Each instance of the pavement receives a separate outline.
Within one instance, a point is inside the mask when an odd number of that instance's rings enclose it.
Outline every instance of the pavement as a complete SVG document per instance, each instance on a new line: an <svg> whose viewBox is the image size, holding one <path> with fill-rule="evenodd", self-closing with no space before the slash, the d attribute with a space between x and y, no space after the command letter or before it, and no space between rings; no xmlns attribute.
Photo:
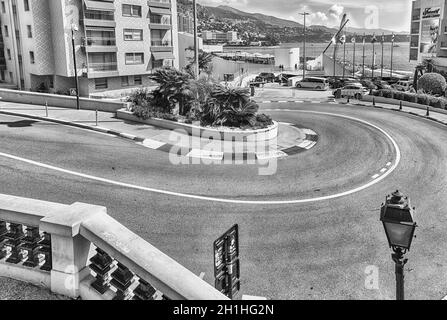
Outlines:
<svg viewBox="0 0 447 320"><path fill-rule="evenodd" d="M234 223L238 223L240 232L241 293L280 299L394 299L394 267L383 229L379 221L379 209L385 195L397 188L410 197L415 208L418 227L405 270L407 299L442 299L447 290L447 227L445 214L447 185L447 171L445 166L447 133L445 125L423 116L424 110L399 112L388 110L397 107L377 104L376 108L358 105L359 101L324 102L323 96L318 103L263 103L260 108L282 124L311 129L318 134L318 142L312 149L278 160L276 173L269 176L260 176L256 165L237 165L171 164L165 153L152 151L139 144L110 135L77 128L29 118L0 114L0 192L15 195L69 204L77 201L106 206L110 215L195 273L205 272L205 281L213 283L213 263L212 242ZM74 123L94 125L94 112L49 109L49 116L67 120L70 113ZM152 132L146 125L125 122L99 114L100 126L124 132L131 128L140 132ZM378 288L365 287L371 267L378 268ZM372 126L377 126L393 138L400 150L400 162L390 140ZM18 293L4 293L4 298L16 299L26 296L27 288ZM364 186L369 185L366 189L334 198L329 196ZM44 108L27 110L23 104L21 112L37 112L45 117ZM11 112L15 107L1 103L0 111ZM397 166L387 177L379 181L381 175L390 170L388 164ZM432 112L430 117L437 118L439 113ZM108 180L95 180L94 176Z"/></svg>

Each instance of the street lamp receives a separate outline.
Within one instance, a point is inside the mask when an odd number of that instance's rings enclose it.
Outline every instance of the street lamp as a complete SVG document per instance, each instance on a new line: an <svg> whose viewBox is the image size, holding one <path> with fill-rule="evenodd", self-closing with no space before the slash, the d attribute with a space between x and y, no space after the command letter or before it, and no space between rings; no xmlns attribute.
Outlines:
<svg viewBox="0 0 447 320"><path fill-rule="evenodd" d="M74 65L74 69L76 88L76 106L77 110L80 110L79 95L78 73L77 68L76 54L75 47L75 32L79 31L78 30L78 27L74 24L71 25L72 44L73 58Z"/></svg>
<svg viewBox="0 0 447 320"><path fill-rule="evenodd" d="M198 34L197 25L197 7L196 0L193 0L193 12L194 38L194 68L195 78L198 79L200 70L199 67L199 54L198 41L198 37L197 32Z"/></svg>
<svg viewBox="0 0 447 320"><path fill-rule="evenodd" d="M301 13L299 14L302 15L304 19L303 28L303 79L305 78L306 70L306 32L306 16L310 14L306 12Z"/></svg>
<svg viewBox="0 0 447 320"><path fill-rule="evenodd" d="M405 197L398 191L396 191L390 195L386 196L385 204L382 204L381 209L380 221L382 221L388 241L390 247L393 251L392 258L395 263L396 285L396 300L404 300L404 266L407 262L407 259L404 259L404 255L408 250L409 252L415 229L417 225L413 218L413 215L415 208L411 208L409 197Z"/></svg>

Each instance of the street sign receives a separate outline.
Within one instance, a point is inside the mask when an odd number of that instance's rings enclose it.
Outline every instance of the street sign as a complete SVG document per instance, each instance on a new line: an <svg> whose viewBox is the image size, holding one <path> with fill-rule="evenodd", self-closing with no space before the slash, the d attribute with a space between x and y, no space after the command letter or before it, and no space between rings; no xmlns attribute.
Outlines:
<svg viewBox="0 0 447 320"><path fill-rule="evenodd" d="M70 95L72 96L76 96L77 94L76 88L70 88L69 91L70 91Z"/></svg>
<svg viewBox="0 0 447 320"><path fill-rule="evenodd" d="M237 295L240 290L240 271L239 252L239 248L238 225L236 224L214 242L214 264L215 286L219 291L226 295L231 299Z"/></svg>

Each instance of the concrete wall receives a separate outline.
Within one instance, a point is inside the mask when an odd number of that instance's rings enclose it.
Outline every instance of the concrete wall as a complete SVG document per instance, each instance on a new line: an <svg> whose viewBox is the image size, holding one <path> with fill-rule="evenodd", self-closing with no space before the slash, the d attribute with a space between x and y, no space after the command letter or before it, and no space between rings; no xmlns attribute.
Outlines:
<svg viewBox="0 0 447 320"><path fill-rule="evenodd" d="M4 89L0 89L0 96L3 101L39 105L43 105L47 102L49 106L51 106L76 109L76 97L69 96L48 94ZM113 112L126 106L126 103L97 100L85 98L80 98L80 106L82 109L95 110L107 112Z"/></svg>

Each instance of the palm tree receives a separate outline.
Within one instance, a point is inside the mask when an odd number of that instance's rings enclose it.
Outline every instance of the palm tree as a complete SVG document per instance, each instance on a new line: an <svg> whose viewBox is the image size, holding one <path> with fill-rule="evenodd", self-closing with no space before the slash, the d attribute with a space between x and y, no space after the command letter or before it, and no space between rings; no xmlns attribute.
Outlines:
<svg viewBox="0 0 447 320"><path fill-rule="evenodd" d="M165 107L166 111L170 113L175 106L176 103L179 103L179 114L184 115L187 111L185 107L194 97L189 85L191 77L188 73L182 72L172 68L165 68L163 69L157 69L154 73L149 76L150 79L158 83L159 87L153 91L154 97Z"/></svg>
<svg viewBox="0 0 447 320"><path fill-rule="evenodd" d="M202 50L199 50L199 58L198 56L199 64L199 72L201 73L203 72L207 74L211 74L212 72L212 66L213 54L206 52ZM194 76L194 69L193 67L195 63L194 57L190 57L188 58L189 62L185 69L185 70L193 76ZM193 47L190 47L185 50L195 51Z"/></svg>

